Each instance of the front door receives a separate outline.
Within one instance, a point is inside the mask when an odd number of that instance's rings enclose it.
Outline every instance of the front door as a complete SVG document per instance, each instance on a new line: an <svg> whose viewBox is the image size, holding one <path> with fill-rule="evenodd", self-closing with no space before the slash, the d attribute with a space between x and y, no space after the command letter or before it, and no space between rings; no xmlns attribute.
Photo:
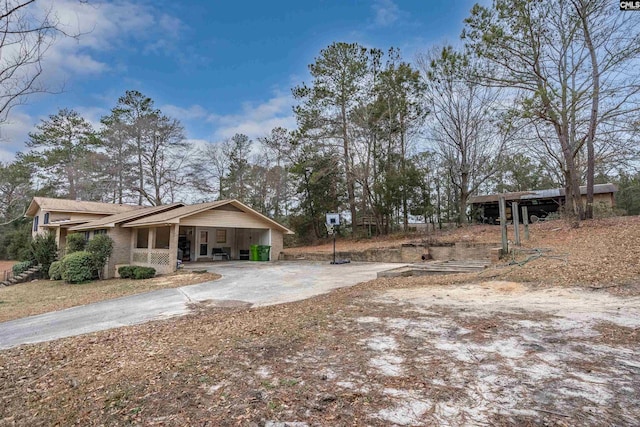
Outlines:
<svg viewBox="0 0 640 427"><path fill-rule="evenodd" d="M208 231L201 230L200 233L200 246L199 255L202 256L208 256Z"/></svg>

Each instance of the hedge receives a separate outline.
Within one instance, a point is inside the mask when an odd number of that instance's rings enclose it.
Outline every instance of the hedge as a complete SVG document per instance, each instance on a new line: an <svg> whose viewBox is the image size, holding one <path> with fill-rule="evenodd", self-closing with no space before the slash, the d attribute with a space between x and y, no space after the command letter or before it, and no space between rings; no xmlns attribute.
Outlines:
<svg viewBox="0 0 640 427"><path fill-rule="evenodd" d="M84 233L73 233L67 235L66 240L66 255L77 252L84 251L86 246L86 241Z"/></svg>
<svg viewBox="0 0 640 427"><path fill-rule="evenodd" d="M136 280L142 279L146 279L154 277L156 273L156 269L149 267L136 267L134 270L134 277L132 277Z"/></svg>
<svg viewBox="0 0 640 427"><path fill-rule="evenodd" d="M156 272L154 268L149 267L135 266L122 266L118 268L118 272L121 278L130 278L135 280L151 278L155 276Z"/></svg>
<svg viewBox="0 0 640 427"><path fill-rule="evenodd" d="M84 251L79 251L66 255L62 260L62 269L61 276L67 283L82 283L91 280L95 278L93 266L94 262L92 254Z"/></svg>
<svg viewBox="0 0 640 427"><path fill-rule="evenodd" d="M12 271L14 275L15 276L19 275L30 268L32 266L32 262L30 261L25 261L14 264L12 267Z"/></svg>
<svg viewBox="0 0 640 427"><path fill-rule="evenodd" d="M51 280L61 280L62 278L62 261L56 261L51 264L51 265L48 273Z"/></svg>
<svg viewBox="0 0 640 427"><path fill-rule="evenodd" d="M124 278L133 278L134 274L134 271L135 267L133 266L122 266L118 268L119 277Z"/></svg>

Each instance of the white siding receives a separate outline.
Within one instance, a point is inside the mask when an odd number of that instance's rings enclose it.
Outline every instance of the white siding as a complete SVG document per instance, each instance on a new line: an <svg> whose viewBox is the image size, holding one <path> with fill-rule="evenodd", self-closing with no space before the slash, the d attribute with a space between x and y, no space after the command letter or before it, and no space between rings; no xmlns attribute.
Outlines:
<svg viewBox="0 0 640 427"><path fill-rule="evenodd" d="M270 228L269 224L252 215L242 212L219 210L208 210L179 220L181 226L225 227L242 228Z"/></svg>

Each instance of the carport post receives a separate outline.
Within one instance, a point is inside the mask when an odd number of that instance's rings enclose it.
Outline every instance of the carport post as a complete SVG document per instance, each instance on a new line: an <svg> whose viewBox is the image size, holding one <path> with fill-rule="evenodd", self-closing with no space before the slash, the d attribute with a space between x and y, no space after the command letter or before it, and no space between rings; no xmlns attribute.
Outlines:
<svg viewBox="0 0 640 427"><path fill-rule="evenodd" d="M499 195L499 211L501 231L502 241L502 255L505 256L508 252L507 224L506 223L506 201L504 195Z"/></svg>
<svg viewBox="0 0 640 427"><path fill-rule="evenodd" d="M524 232L525 240L529 240L529 233L528 222L529 224L528 217L528 207L526 206L522 206L523 222L524 228Z"/></svg>
<svg viewBox="0 0 640 427"><path fill-rule="evenodd" d="M514 226L514 234L515 244L518 246L522 245L521 244L520 236L519 223L519 206L517 202L512 202L512 215Z"/></svg>

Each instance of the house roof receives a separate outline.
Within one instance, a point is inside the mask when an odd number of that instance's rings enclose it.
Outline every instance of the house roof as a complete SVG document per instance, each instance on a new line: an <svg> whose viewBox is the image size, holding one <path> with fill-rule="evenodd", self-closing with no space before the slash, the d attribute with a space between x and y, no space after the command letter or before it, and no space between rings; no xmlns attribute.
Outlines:
<svg viewBox="0 0 640 427"><path fill-rule="evenodd" d="M111 228L118 224L136 220L152 215L178 208L185 205L182 203L172 203L174 204L148 207L120 213L108 216L79 225L70 228L70 231L77 231L106 228Z"/></svg>
<svg viewBox="0 0 640 427"><path fill-rule="evenodd" d="M470 197L467 203L470 204L477 204L498 202L501 195L504 196L506 201L513 200L522 200L539 199L561 197L565 196L565 188L555 188L557 189L539 190L535 190L519 192L501 193ZM611 183L599 184L594 185L594 194L599 194L614 193L618 190L616 185ZM587 191L587 186L581 186L580 191L581 195L586 195Z"/></svg>
<svg viewBox="0 0 640 427"><path fill-rule="evenodd" d="M145 217L125 224L124 227L130 227L153 226L168 224L174 224L179 223L181 218L188 217L204 211L220 207L226 205L232 205L246 213L254 216L269 224L274 228L280 230L286 234L294 234L292 231L273 220L263 215L238 201L234 199L232 200L225 200L184 206L168 211Z"/></svg>
<svg viewBox="0 0 640 427"><path fill-rule="evenodd" d="M34 197L25 213L25 217L34 217L39 208L46 211L68 212L102 214L108 215L129 211L141 208L140 206L97 202L80 201L74 200L53 198L41 197Z"/></svg>
<svg viewBox="0 0 640 427"><path fill-rule="evenodd" d="M52 227L56 227L71 226L79 224L83 224L91 220L81 219L73 220L66 218L68 219L57 220L49 222L51 223L45 224L41 224L38 226L43 227L47 227L51 228Z"/></svg>

